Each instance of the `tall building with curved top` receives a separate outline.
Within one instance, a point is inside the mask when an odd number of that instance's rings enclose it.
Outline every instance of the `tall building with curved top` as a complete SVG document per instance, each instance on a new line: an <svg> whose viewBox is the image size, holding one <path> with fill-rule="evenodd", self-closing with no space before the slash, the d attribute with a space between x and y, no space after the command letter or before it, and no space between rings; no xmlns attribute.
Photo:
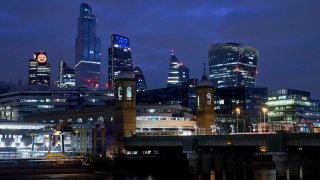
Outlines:
<svg viewBox="0 0 320 180"><path fill-rule="evenodd" d="M131 51L129 40L129 38L127 37L115 34L112 34L111 39L111 46L108 50L108 86L112 88L116 87L115 86L114 82L117 77L124 67L125 67L126 65L131 73L133 69Z"/></svg>
<svg viewBox="0 0 320 180"><path fill-rule="evenodd" d="M100 38L96 37L96 32L97 20L95 16L92 11L91 7L85 3L80 4L80 15L78 19L78 28L76 40L75 45L75 67L76 83L76 87L86 87L91 89L95 89L100 86L101 56L101 43Z"/></svg>
<svg viewBox="0 0 320 180"><path fill-rule="evenodd" d="M172 50L170 63L168 76L167 83L167 87L174 87L188 84L189 76L189 68L188 68L181 63L177 58L174 53Z"/></svg>
<svg viewBox="0 0 320 180"><path fill-rule="evenodd" d="M209 52L209 78L212 82L215 88L230 87L242 87L240 86L249 87L254 87L256 83L257 65L259 51L249 46L236 43L220 43L211 45Z"/></svg>
<svg viewBox="0 0 320 180"><path fill-rule="evenodd" d="M137 92L141 91L145 91L147 88L147 87L144 75L140 67L136 66L137 67L134 67L133 71L136 83Z"/></svg>

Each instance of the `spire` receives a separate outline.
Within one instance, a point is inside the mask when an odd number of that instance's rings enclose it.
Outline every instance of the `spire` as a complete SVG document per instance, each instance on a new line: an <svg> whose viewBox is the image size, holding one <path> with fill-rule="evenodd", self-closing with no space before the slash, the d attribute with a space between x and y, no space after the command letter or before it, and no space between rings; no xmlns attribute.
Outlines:
<svg viewBox="0 0 320 180"><path fill-rule="evenodd" d="M206 73L206 66L204 62L203 64L203 72L202 79L204 79L208 80Z"/></svg>
<svg viewBox="0 0 320 180"><path fill-rule="evenodd" d="M212 86L212 82L209 80L208 79L208 75L207 77L205 63L203 63L203 73L202 78L198 83L197 87L204 86L210 86L208 87Z"/></svg>

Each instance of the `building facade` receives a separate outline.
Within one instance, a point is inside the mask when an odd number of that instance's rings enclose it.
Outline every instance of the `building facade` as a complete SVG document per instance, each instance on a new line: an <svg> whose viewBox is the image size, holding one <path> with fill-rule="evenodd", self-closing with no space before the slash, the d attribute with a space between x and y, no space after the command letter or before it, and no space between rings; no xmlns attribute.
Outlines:
<svg viewBox="0 0 320 180"><path fill-rule="evenodd" d="M226 43L222 44L215 44L211 45L208 55L209 55L209 78L213 83L214 88L230 87L237 87L241 86L250 87L254 87L256 83L257 66L258 56L258 51L252 47L236 43Z"/></svg>
<svg viewBox="0 0 320 180"><path fill-rule="evenodd" d="M140 67L136 66L133 70L134 75L136 83L137 92L141 91L145 91L147 88L146 81L143 73Z"/></svg>
<svg viewBox="0 0 320 180"><path fill-rule="evenodd" d="M189 76L189 69L180 62L175 55L173 51L172 50L171 56L169 68L168 78L167 81L167 87L174 87L188 84Z"/></svg>
<svg viewBox="0 0 320 180"><path fill-rule="evenodd" d="M257 131L258 124L264 122L262 108L266 106L268 89L264 87L230 87L228 88L219 88L215 89L215 102L216 122L217 128L219 128L221 133L240 132L248 132Z"/></svg>
<svg viewBox="0 0 320 180"><path fill-rule="evenodd" d="M277 89L268 91L268 99L267 103L268 109L268 121L271 125L275 125L277 129L281 128L281 129L285 128L286 130L291 129L296 131L305 132L310 132L314 123L319 124L320 118L319 101L311 99L310 92L298 90L290 89ZM281 125L286 127L278 127Z"/></svg>
<svg viewBox="0 0 320 180"><path fill-rule="evenodd" d="M91 8L88 4L82 3L80 6L80 15L78 19L78 27L77 36L75 42L75 65L76 87L84 87L92 89L96 89L100 86L101 54L101 43L100 38L96 37L97 20Z"/></svg>
<svg viewBox="0 0 320 180"><path fill-rule="evenodd" d="M67 66L66 62L62 61L60 61L59 68L59 78L58 87L60 88L64 88L68 89L76 87L75 86L75 71L74 69Z"/></svg>
<svg viewBox="0 0 320 180"><path fill-rule="evenodd" d="M127 37L115 34L111 34L111 46L108 50L108 87L114 88L115 86L115 80L124 67L127 66L132 73L133 69L132 60L129 38Z"/></svg>
<svg viewBox="0 0 320 180"><path fill-rule="evenodd" d="M74 109L78 109L80 110L84 107L94 107L105 106L108 100L113 99L113 92L108 91L104 91L72 90L21 90L17 91L9 92L0 94L0 118L15 121L22 121L30 115L41 112L54 111Z"/></svg>
<svg viewBox="0 0 320 180"><path fill-rule="evenodd" d="M49 86L50 84L50 76L51 74L50 65L47 61L47 56L46 52L40 51L34 53L34 58L29 60L29 84L32 85L42 85Z"/></svg>

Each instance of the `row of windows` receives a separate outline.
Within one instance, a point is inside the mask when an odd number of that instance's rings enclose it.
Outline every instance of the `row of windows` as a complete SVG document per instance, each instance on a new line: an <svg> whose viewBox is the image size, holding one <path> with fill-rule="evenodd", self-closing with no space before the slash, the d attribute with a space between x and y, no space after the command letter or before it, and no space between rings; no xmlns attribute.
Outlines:
<svg viewBox="0 0 320 180"><path fill-rule="evenodd" d="M127 87L126 90L126 96L127 100L131 100L132 98L132 88L131 87ZM121 100L122 100L123 95L122 88L123 87L119 87L118 90L118 99Z"/></svg>

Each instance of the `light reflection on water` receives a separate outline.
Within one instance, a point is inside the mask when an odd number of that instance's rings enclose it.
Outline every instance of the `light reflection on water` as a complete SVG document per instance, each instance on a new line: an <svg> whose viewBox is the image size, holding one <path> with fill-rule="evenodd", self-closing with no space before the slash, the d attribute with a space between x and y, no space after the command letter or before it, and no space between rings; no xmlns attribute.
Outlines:
<svg viewBox="0 0 320 180"><path fill-rule="evenodd" d="M164 173L163 175L114 175L110 173L101 174L93 173L66 174L49 174L27 175L18 175L4 176L0 176L0 179L10 179L21 180L19 179L28 180L40 179L43 180L53 180L58 179L58 180L62 179L73 180L97 180L101 179L106 180L172 180L180 179L199 180L216 180L213 170L210 175L203 176L203 175L194 176L190 177L175 175L168 175ZM254 173L254 179L257 180L276 180L275 169L256 169ZM224 176L224 180L226 179L225 174Z"/></svg>

